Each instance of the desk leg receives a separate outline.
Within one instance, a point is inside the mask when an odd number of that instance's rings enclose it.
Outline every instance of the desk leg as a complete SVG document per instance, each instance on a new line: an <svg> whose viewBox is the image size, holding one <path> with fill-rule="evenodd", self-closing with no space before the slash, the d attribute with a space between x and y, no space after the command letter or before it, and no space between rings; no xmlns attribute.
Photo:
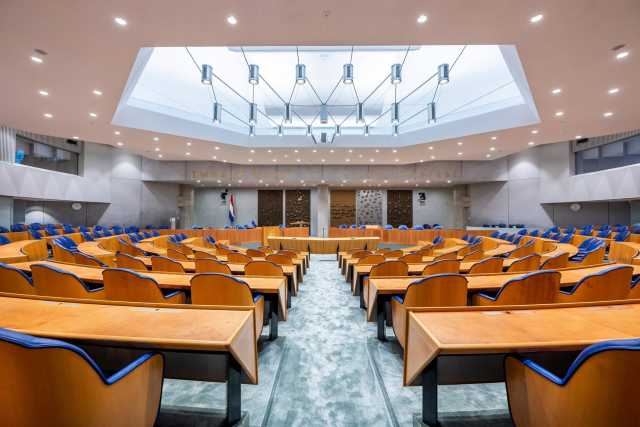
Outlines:
<svg viewBox="0 0 640 427"><path fill-rule="evenodd" d="M271 294L270 303L270 311L269 324L270 322L269 339L271 341L278 339L278 332L279 310L279 297L277 293ZM290 302L290 296L287 297L288 303Z"/></svg>
<svg viewBox="0 0 640 427"><path fill-rule="evenodd" d="M358 281L357 285L359 289L360 295L360 308L362 309L366 309L366 307L363 289L363 283L364 279L362 275L358 276Z"/></svg>
<svg viewBox="0 0 640 427"><path fill-rule="evenodd" d="M438 375L437 371L438 361L437 357L422 370L422 420L428 427L437 427L438 423L438 408L437 399Z"/></svg>
<svg viewBox="0 0 640 427"><path fill-rule="evenodd" d="M287 276L288 288L287 292L287 296L286 301L288 310L290 307L291 309L291 300L293 289L293 279L291 276Z"/></svg>
<svg viewBox="0 0 640 427"><path fill-rule="evenodd" d="M227 425L232 426L238 423L241 419L241 380L242 370L240 364L230 352L227 357L227 415Z"/></svg>
<svg viewBox="0 0 640 427"><path fill-rule="evenodd" d="M378 335L378 339L382 341L386 341L386 305L387 301L390 301L389 295L383 295L379 294L377 298L377 317Z"/></svg>

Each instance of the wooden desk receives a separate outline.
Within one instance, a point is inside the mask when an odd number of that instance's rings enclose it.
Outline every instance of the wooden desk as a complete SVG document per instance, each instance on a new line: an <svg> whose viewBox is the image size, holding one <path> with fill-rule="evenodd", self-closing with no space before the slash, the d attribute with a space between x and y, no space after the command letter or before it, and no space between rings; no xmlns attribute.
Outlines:
<svg viewBox="0 0 640 427"><path fill-rule="evenodd" d="M34 261L46 259L48 256L48 252L46 242L43 240L22 240L0 246L0 262L7 264L10 264L29 261Z"/></svg>
<svg viewBox="0 0 640 427"><path fill-rule="evenodd" d="M108 351L89 351L90 355L102 369L109 369L114 363L112 356L124 346L124 351L141 350L156 350L169 353L181 353L183 363L185 355L190 355L194 360L205 355L209 361L209 371L199 371L170 366L175 359L171 357L165 357L165 377L227 382L228 402L227 415L230 422L240 421L241 381L243 370L248 378L244 380L250 384L258 384L257 341L255 334L253 309L243 308L228 308L197 306L178 308L164 304L150 305L97 303L75 300L71 302L43 301L39 298L23 298L2 296L0 300L0 326L30 335L113 349ZM215 355L222 355L223 359L214 364ZM217 370L217 378L206 378ZM110 366L105 366L99 359L105 359ZM109 352L108 359L103 355Z"/></svg>
<svg viewBox="0 0 640 427"><path fill-rule="evenodd" d="M2 236L6 237L10 242L15 242L33 239L31 235L30 235L27 230L22 232L16 232L2 233ZM28 226L26 226L27 228L28 230Z"/></svg>
<svg viewBox="0 0 640 427"><path fill-rule="evenodd" d="M295 227L279 228L280 233L279 236L286 237L304 237L309 238L309 227L305 227L299 226L301 227Z"/></svg>
<svg viewBox="0 0 640 427"><path fill-rule="evenodd" d="M634 242L628 241L630 242L615 242L611 243L609 254L609 259L619 263L628 264L640 264L640 243Z"/></svg>
<svg viewBox="0 0 640 427"><path fill-rule="evenodd" d="M532 357L544 355L539 352L579 351L593 344L607 340L628 339L640 336L640 300L629 300L619 302L601 303L587 303L559 306L555 305L497 307L475 307L440 309L408 309L407 344L405 350L403 382L405 386L422 384L423 402L422 421L429 426L437 426L437 384L456 384L474 382L504 381L502 362L506 353L532 353ZM565 353L565 365L575 358L572 354L567 358ZM550 357L552 362L564 357Z"/></svg>
<svg viewBox="0 0 640 427"><path fill-rule="evenodd" d="M328 231L328 238L340 238L363 237L379 237L382 242L383 234L383 230L380 228L369 228L361 229L341 228L331 227Z"/></svg>
<svg viewBox="0 0 640 427"><path fill-rule="evenodd" d="M374 251L377 250L380 239L375 237L371 238L298 238L276 237L269 237L269 247L276 251L281 248L294 248L299 250L317 254L332 254L336 253L340 250L347 250L359 247Z"/></svg>
<svg viewBox="0 0 640 427"><path fill-rule="evenodd" d="M241 279L248 284L252 292L264 294L265 300L271 301L270 326L270 339L277 339L277 320L287 321L287 295L286 278L245 276ZM43 264L52 266L72 273L79 277L83 282L93 283L103 285L103 278L102 273L105 269L100 267L96 267L50 261L42 261L38 262L29 262L14 264L15 267L30 275L32 264ZM142 273L148 277L153 278L164 289L172 289L190 292L191 288L190 281L195 275L191 274L150 272Z"/></svg>
<svg viewBox="0 0 640 427"><path fill-rule="evenodd" d="M418 279L414 277L382 277L369 279L369 293L367 299L367 321L378 321L378 338L384 341L385 337L384 325L386 320L385 304L395 295L404 295L408 286ZM522 276L529 273L498 273L490 275L467 275L468 284L467 288L469 293L474 293L482 291L497 291L508 281ZM575 268L557 271L561 273L561 287L575 286L581 279L587 276L610 268L616 265L612 263L595 267ZM634 267L633 277L640 275L640 265Z"/></svg>
<svg viewBox="0 0 640 427"><path fill-rule="evenodd" d="M178 234L185 234L188 238L209 236L213 237L216 242L226 240L233 244L262 243L262 231L261 227L242 230L238 230L234 228L228 229L199 229L195 230L189 229L177 229L173 230L163 229L154 230L163 236ZM147 232L151 230L143 230Z"/></svg>

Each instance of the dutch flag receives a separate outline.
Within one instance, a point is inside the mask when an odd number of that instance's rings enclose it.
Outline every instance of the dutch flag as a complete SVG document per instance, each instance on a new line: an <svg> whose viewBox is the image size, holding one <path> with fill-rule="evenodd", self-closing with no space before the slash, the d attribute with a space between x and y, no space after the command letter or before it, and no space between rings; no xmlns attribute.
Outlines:
<svg viewBox="0 0 640 427"><path fill-rule="evenodd" d="M230 196L229 211L229 218L232 223L234 222L235 216L234 202L233 195Z"/></svg>

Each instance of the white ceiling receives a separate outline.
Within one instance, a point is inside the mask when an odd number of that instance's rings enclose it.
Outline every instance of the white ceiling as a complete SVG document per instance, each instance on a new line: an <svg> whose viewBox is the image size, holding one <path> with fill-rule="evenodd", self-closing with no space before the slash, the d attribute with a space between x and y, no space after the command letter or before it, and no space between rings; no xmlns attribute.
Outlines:
<svg viewBox="0 0 640 427"><path fill-rule="evenodd" d="M158 0L152 5L122 0L84 2L77 0L63 2L4 2L0 20L0 123L24 131L114 145L120 144L134 152L160 160L223 160L243 164L258 163L296 164L298 159L307 164L343 164L376 164L407 164L422 160L488 160L541 144L640 129L639 27L640 4L637 0L539 1L526 3L503 0L430 2L410 0L397 5L384 0L302 2L275 0L268 2L197 0L186 2ZM541 123L532 125L517 124L516 114L510 114L482 122L498 131L476 130L456 138L435 135L438 127L457 126L456 122L425 129L425 138L434 137L434 142L399 144L394 149L370 137L365 147L308 147L292 148L259 141L260 149L224 143L223 139L185 137L172 134L176 127L171 117L151 128L135 126L146 121L151 112L142 109L119 126L112 123L118 112L129 107L119 105L134 69L142 49L193 46L197 55L208 46L293 46L445 46L514 46L519 61L509 70L514 77L527 75L519 87L526 102L522 87L527 85ZM311 80L319 69L308 58L307 71ZM362 70L366 68L354 59L356 79L365 77ZM411 71L412 51L407 58L406 74ZM415 21L422 13L429 17L425 24ZM265 76L271 75L268 64L260 64ZM123 17L128 25L120 27L114 18ZM228 24L226 18L234 15L238 24ZM532 16L543 14L541 21L531 23ZM508 119L516 123L514 127L503 127ZM616 59L619 52L629 52L625 58ZM43 49L48 55L35 54L34 49ZM30 60L33 55L42 59L41 64ZM621 44L627 45L620 51L611 50ZM451 87L457 81L453 69ZM199 81L195 66L194 84ZM246 81L246 69L240 80Z"/></svg>

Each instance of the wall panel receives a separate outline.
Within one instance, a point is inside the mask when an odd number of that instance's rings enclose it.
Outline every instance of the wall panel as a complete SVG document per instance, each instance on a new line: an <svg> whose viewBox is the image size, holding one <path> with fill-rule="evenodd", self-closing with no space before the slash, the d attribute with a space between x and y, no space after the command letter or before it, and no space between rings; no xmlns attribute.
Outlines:
<svg viewBox="0 0 640 427"><path fill-rule="evenodd" d="M383 220L382 213L382 192L379 190L358 190L357 195L357 225L382 225Z"/></svg>
<svg viewBox="0 0 640 427"><path fill-rule="evenodd" d="M356 223L356 190L330 190L330 227L338 227L343 224L349 226Z"/></svg>
<svg viewBox="0 0 640 427"><path fill-rule="evenodd" d="M387 223L396 228L401 225L405 225L408 227L412 227L413 223L413 190L387 190L387 214L388 218Z"/></svg>
<svg viewBox="0 0 640 427"><path fill-rule="evenodd" d="M311 194L310 190L286 190L286 206L285 210L286 220L285 226L289 227L292 223L302 221L311 223Z"/></svg>
<svg viewBox="0 0 640 427"><path fill-rule="evenodd" d="M259 226L277 226L283 223L283 190L258 190L258 215L257 222Z"/></svg>

